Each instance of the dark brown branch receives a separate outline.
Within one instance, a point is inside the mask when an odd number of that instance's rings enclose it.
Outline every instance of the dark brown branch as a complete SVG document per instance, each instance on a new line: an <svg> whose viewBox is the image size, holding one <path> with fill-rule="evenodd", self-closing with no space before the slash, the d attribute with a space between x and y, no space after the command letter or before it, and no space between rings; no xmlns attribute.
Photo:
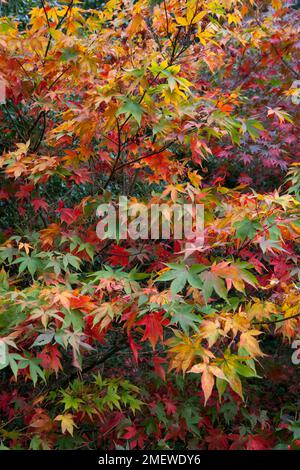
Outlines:
<svg viewBox="0 0 300 470"><path fill-rule="evenodd" d="M138 158L124 163L118 166L115 170L116 171L120 170L122 168L133 164L146 158L149 158L162 152L169 148L175 141L176 140L173 140L157 151L151 152Z"/></svg>
<svg viewBox="0 0 300 470"><path fill-rule="evenodd" d="M36 118L32 125L28 131L28 135L30 138L32 131L33 131L40 120L44 113L44 111L40 111L40 112Z"/></svg>
<svg viewBox="0 0 300 470"><path fill-rule="evenodd" d="M169 26L168 12L167 11L166 0L163 0L165 14L166 22L166 30L168 38L170 37Z"/></svg>
<svg viewBox="0 0 300 470"><path fill-rule="evenodd" d="M69 12L73 6L74 0L71 0L65 13L61 18L55 28L55 30L58 30L67 16ZM45 52L44 57L44 62L47 57L50 47L52 39L51 33L50 35L49 33L49 37Z"/></svg>
<svg viewBox="0 0 300 470"><path fill-rule="evenodd" d="M45 0L41 0L42 5L42 9L43 8L47 23L49 30L51 27L48 15L44 1Z"/></svg>
<svg viewBox="0 0 300 470"><path fill-rule="evenodd" d="M61 72L49 86L47 89L47 91L50 91L51 89L59 80L71 67L71 65L68 66L68 67Z"/></svg>
<svg viewBox="0 0 300 470"><path fill-rule="evenodd" d="M29 139L33 131L43 116L44 119L43 127L45 131L45 128L46 126L45 119L48 113L48 110L47 112L43 110L42 111L41 110L30 128L28 132ZM46 91L50 91L51 89L59 80L70 68L72 66L68 66L66 69L61 72L49 86Z"/></svg>
<svg viewBox="0 0 300 470"><path fill-rule="evenodd" d="M38 140L35 145L33 149L33 152L36 152L38 149L43 139L45 133L46 127L46 114L43 110L43 115L42 113L43 119L43 123L41 132Z"/></svg>
<svg viewBox="0 0 300 470"><path fill-rule="evenodd" d="M282 55L275 45L271 43L272 48L276 53L281 61L285 66L287 68L293 73L295 77L299 79L300 78L300 74L295 70L293 68L282 56Z"/></svg>
<svg viewBox="0 0 300 470"><path fill-rule="evenodd" d="M71 0L65 13L60 20L58 24L55 29L59 29L62 24L67 16L69 12L73 6L74 0Z"/></svg>
<svg viewBox="0 0 300 470"><path fill-rule="evenodd" d="M289 317L276 320L272 321L268 321L258 322L251 323L254 325L261 325L266 324L266 325L270 324L274 324L290 320L291 319L300 317L300 313L294 315Z"/></svg>
<svg viewBox="0 0 300 470"><path fill-rule="evenodd" d="M8 106L5 104L4 103L4 107L6 111L10 121L20 139L26 141L26 139L25 137L16 125L13 118L10 113Z"/></svg>
<svg viewBox="0 0 300 470"><path fill-rule="evenodd" d="M97 355L93 357L91 362L84 367L81 372L81 375L91 372L97 365L101 364L110 358L116 353L128 347L128 345L123 343L124 344L118 344L111 348L104 354L100 357ZM78 377L78 371L76 370L69 375L60 379L55 381L51 386L47 388L47 392L55 390L62 387L66 385L73 380Z"/></svg>
<svg viewBox="0 0 300 470"><path fill-rule="evenodd" d="M107 188L108 184L109 184L113 177L117 168L118 163L121 157L122 152L121 139L121 130L122 130L119 124L119 120L116 118L117 127L118 133L118 146L117 155L115 159L114 164L113 166L110 174L109 177L104 186L104 189Z"/></svg>

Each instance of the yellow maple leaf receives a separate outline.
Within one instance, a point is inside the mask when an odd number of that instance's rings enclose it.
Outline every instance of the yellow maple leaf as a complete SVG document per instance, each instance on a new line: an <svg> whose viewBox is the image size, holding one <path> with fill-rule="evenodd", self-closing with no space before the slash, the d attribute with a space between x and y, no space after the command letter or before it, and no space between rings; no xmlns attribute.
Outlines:
<svg viewBox="0 0 300 470"><path fill-rule="evenodd" d="M28 243L26 243L20 242L18 246L18 249L21 250L24 248L25 251L27 255L29 254L30 250L30 248L34 248Z"/></svg>
<svg viewBox="0 0 300 470"><path fill-rule="evenodd" d="M137 13L133 18L129 25L127 29L128 34L131 36L132 36L136 33L145 28L145 22L142 15L139 13Z"/></svg>
<svg viewBox="0 0 300 470"><path fill-rule="evenodd" d="M74 422L73 415L69 413L62 415L58 415L55 419L55 421L61 421L61 425L62 433L64 434L67 432L66 431L73 436L74 427L78 428L77 427Z"/></svg>
<svg viewBox="0 0 300 470"><path fill-rule="evenodd" d="M277 309L276 304L272 303L271 301L267 301L263 302L259 299L255 299L255 301L250 307L249 311L247 311L247 315L250 320L254 318L258 319L256 320L261 320L265 318L270 319L271 315L277 313Z"/></svg>
<svg viewBox="0 0 300 470"><path fill-rule="evenodd" d="M205 368L202 374L201 381L202 391L203 389L205 400L205 406L208 400L211 395L214 384L214 377L212 373L207 369L209 368Z"/></svg>
<svg viewBox="0 0 300 470"><path fill-rule="evenodd" d="M264 354L261 350L259 346L259 341L254 337L262 334L262 332L257 330L250 330L246 332L241 334L240 339L239 346L242 347L247 350L249 354L253 357L264 356Z"/></svg>
<svg viewBox="0 0 300 470"><path fill-rule="evenodd" d="M223 372L219 367L211 365L207 363L203 362L195 365L189 370L189 373L202 373L201 380L201 384L205 399L205 406L212 393L213 388L215 381L215 376L223 380L227 380Z"/></svg>
<svg viewBox="0 0 300 470"><path fill-rule="evenodd" d="M199 188L200 185L201 187L201 184L203 177L197 173L196 169L195 171L188 171L188 177L191 183L194 187Z"/></svg>
<svg viewBox="0 0 300 470"><path fill-rule="evenodd" d="M280 0L272 0L272 7L277 10L281 8L282 6L282 1Z"/></svg>
<svg viewBox="0 0 300 470"><path fill-rule="evenodd" d="M206 349L201 346L201 335L195 335L191 337L184 334L185 333L176 332L174 337L169 339L166 343L170 346L169 353L170 357L171 355L170 369L174 369L178 371L182 370L184 374L191 367L193 362L196 356L202 356L203 359L208 357L213 358L214 354L210 351Z"/></svg>
<svg viewBox="0 0 300 470"><path fill-rule="evenodd" d="M220 328L220 324L218 320L214 321L205 320L201 323L200 332L200 336L208 340L208 345L210 349L213 345L214 345L218 338L223 332Z"/></svg>

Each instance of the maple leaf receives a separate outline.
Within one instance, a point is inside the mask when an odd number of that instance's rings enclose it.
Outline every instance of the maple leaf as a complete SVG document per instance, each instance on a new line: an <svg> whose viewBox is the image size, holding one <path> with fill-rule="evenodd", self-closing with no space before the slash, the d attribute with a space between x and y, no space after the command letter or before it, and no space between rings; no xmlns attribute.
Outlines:
<svg viewBox="0 0 300 470"><path fill-rule="evenodd" d="M188 171L188 177L191 183L194 187L199 188L202 184L203 177L195 170L196 171Z"/></svg>
<svg viewBox="0 0 300 470"><path fill-rule="evenodd" d="M43 247L49 246L52 247L55 239L60 233L60 227L58 224L52 223L47 228L40 230L40 236L42 243Z"/></svg>
<svg viewBox="0 0 300 470"><path fill-rule="evenodd" d="M91 301L91 297L87 295L81 295L77 296L73 295L74 296L69 297L69 304L70 308L77 310L80 310L86 313L88 313L94 310L95 310L95 304Z"/></svg>
<svg viewBox="0 0 300 470"><path fill-rule="evenodd" d="M214 354L210 351L203 348L201 344L202 339L200 335L194 335L191 337L184 333L177 331L174 337L167 340L167 344L170 348L169 349L169 354L171 357L171 361L170 368L178 371L182 370L184 374L191 367L193 362L196 356L199 356L203 358L213 358Z"/></svg>
<svg viewBox="0 0 300 470"><path fill-rule="evenodd" d="M176 414L177 410L177 405L167 397L166 396L163 400L166 410L166 414L171 416Z"/></svg>
<svg viewBox="0 0 300 470"><path fill-rule="evenodd" d="M158 153L146 158L142 161L154 172L154 176L151 178L153 181L168 180L169 178L171 163L170 157L172 154L170 151L166 150L165 151Z"/></svg>
<svg viewBox="0 0 300 470"><path fill-rule="evenodd" d="M29 255L30 251L33 247L29 243L25 243L21 242L18 245L18 249L20 250L24 249L27 255Z"/></svg>
<svg viewBox="0 0 300 470"><path fill-rule="evenodd" d="M54 169L57 165L58 164L55 157L44 156L40 156L42 157L39 157L39 163L33 165L31 169L31 173L30 178L34 180L34 175L45 172L45 170L49 170Z"/></svg>
<svg viewBox="0 0 300 470"><path fill-rule="evenodd" d="M8 167L5 170L6 174L9 176L13 175L15 178L16 179L22 175L27 173L27 168L25 164L20 161L16 161L18 162L13 163Z"/></svg>
<svg viewBox="0 0 300 470"><path fill-rule="evenodd" d="M127 431L123 436L124 439L131 439L135 437L138 431L137 430L135 426L129 426L124 429Z"/></svg>
<svg viewBox="0 0 300 470"><path fill-rule="evenodd" d="M72 208L62 208L60 209L61 221L67 223L65 224L70 225L78 220L78 219L82 214L82 209L79 207L76 207Z"/></svg>
<svg viewBox="0 0 300 470"><path fill-rule="evenodd" d="M205 406L207 402L211 395L214 384L214 377L212 373L207 369L209 368L204 368L206 369L202 370L201 383L202 389L204 393L205 400L204 404ZM198 366L194 366L191 372L195 372L197 370L198 373L198 369L194 369Z"/></svg>
<svg viewBox="0 0 300 470"><path fill-rule="evenodd" d="M129 332L128 334L128 339L130 347L134 357L136 363L138 362L138 358L139 350L143 349L141 347L133 341L132 336Z"/></svg>
<svg viewBox="0 0 300 470"><path fill-rule="evenodd" d="M165 369L161 365L167 362L165 358L160 358L162 357L155 356L153 359L154 369L156 374L164 381L166 380L166 376Z"/></svg>
<svg viewBox="0 0 300 470"><path fill-rule="evenodd" d="M24 184L26 185L22 185L22 186L16 193L16 197L22 200L30 197L30 195L32 192L34 188L34 184Z"/></svg>
<svg viewBox="0 0 300 470"><path fill-rule="evenodd" d="M248 236L248 238L253 239L258 229L262 228L259 222L254 220L251 220L247 217L242 220L234 223L234 227L238 228L237 229L236 234L237 238L240 238L243 243Z"/></svg>
<svg viewBox="0 0 300 470"><path fill-rule="evenodd" d="M266 318L270 320L272 314L276 314L277 312L277 305L269 301L265 301L263 302L259 300L261 299L255 299L255 302L251 305L247 311L247 315L251 321L254 317L255 318L260 321Z"/></svg>
<svg viewBox="0 0 300 470"><path fill-rule="evenodd" d="M216 377L223 380L227 380L223 371L218 367L204 362L195 365L187 372L192 373L201 373L201 384L205 399L205 406L210 396L211 396Z"/></svg>
<svg viewBox="0 0 300 470"><path fill-rule="evenodd" d="M65 414L56 416L54 420L57 421L61 421L61 428L64 435L67 432L73 436L74 428L75 427L77 428L76 424L74 422L74 418L72 414L68 413Z"/></svg>
<svg viewBox="0 0 300 470"><path fill-rule="evenodd" d="M211 149L208 146L204 141L198 139L197 136L192 136L190 140L190 144L192 152L192 157L195 162L201 165L202 164L202 160L207 158L206 157L207 155L211 155L212 153Z"/></svg>
<svg viewBox="0 0 300 470"><path fill-rule="evenodd" d="M224 334L223 330L220 328L220 324L218 320L214 322L209 320L205 320L201 322L200 331L200 335L204 338L208 340L208 345L210 349L215 343L219 337L220 335Z"/></svg>
<svg viewBox="0 0 300 470"><path fill-rule="evenodd" d="M258 340L254 337L262 334L262 332L258 330L250 330L246 332L241 334L240 338L239 345L240 348L244 348L252 357L263 356L265 355L260 349Z"/></svg>
<svg viewBox="0 0 300 470"><path fill-rule="evenodd" d="M53 303L57 302L61 304L64 307L68 309L70 306L70 301L73 296L73 293L67 290L61 291L57 290L54 295L53 298Z"/></svg>
<svg viewBox="0 0 300 470"><path fill-rule="evenodd" d="M144 111L141 105L138 103L130 99L126 98L124 101L124 103L119 109L116 114L116 116L119 116L120 114L124 114L128 117L132 116L136 120L139 125L141 124L142 114L143 116Z"/></svg>
<svg viewBox="0 0 300 470"><path fill-rule="evenodd" d="M274 444L274 438L257 434L255 435L251 435L247 436L247 442L246 446L247 450L256 450L254 451L272 449Z"/></svg>
<svg viewBox="0 0 300 470"><path fill-rule="evenodd" d="M127 28L127 32L129 36L133 36L139 31L146 28L146 24L141 13L138 13L133 16L133 17Z"/></svg>
<svg viewBox="0 0 300 470"><path fill-rule="evenodd" d="M213 290L221 297L224 299L228 298L227 297L227 292L224 281L215 273L211 271L204 271L200 276L203 281L203 295L205 299L206 303L208 301L212 294Z"/></svg>
<svg viewBox="0 0 300 470"><path fill-rule="evenodd" d="M285 121L287 121L293 123L293 121L290 115L287 113L281 110L281 108L273 108L273 109L268 107L268 111L267 115L270 116L274 117L275 116L277 117L280 123L282 123Z"/></svg>
<svg viewBox="0 0 300 470"><path fill-rule="evenodd" d="M116 245L111 248L109 252L110 254L109 258L110 262L113 266L119 266L117 265L125 266L123 267L128 266L129 262L130 252L123 247L119 246L120 245Z"/></svg>
<svg viewBox="0 0 300 470"><path fill-rule="evenodd" d="M214 290L218 295L224 299L227 299L227 290L231 288L232 284L239 292L244 292L245 282L255 287L258 281L248 269L251 265L247 263L234 263L226 261L213 264L210 271L205 271L199 275L204 282L203 285L203 293L206 303ZM225 286L224 279L226 282L227 289Z"/></svg>
<svg viewBox="0 0 300 470"><path fill-rule="evenodd" d="M29 425L32 429L33 428L39 432L50 432L53 430L54 424L52 420L48 414L47 411L41 408L36 408L34 415L33 415Z"/></svg>
<svg viewBox="0 0 300 470"><path fill-rule="evenodd" d="M169 321L163 318L164 311L158 311L156 312L152 312L145 315L145 317L138 321L135 325L140 325L145 326L144 334L142 338L142 342L143 341L149 340L153 350L154 350L157 343L160 338L163 342L163 326L169 325Z"/></svg>
<svg viewBox="0 0 300 470"><path fill-rule="evenodd" d="M37 354L37 355L41 360L41 366L47 370L52 370L57 374L59 370L62 370L63 368L60 360L62 356L61 352L59 350L57 345L53 345L49 344L43 348L42 352Z"/></svg>
<svg viewBox="0 0 300 470"><path fill-rule="evenodd" d="M1 188L0 191L0 200L9 200L10 197L9 194L5 189Z"/></svg>
<svg viewBox="0 0 300 470"><path fill-rule="evenodd" d="M35 198L31 200L31 203L34 208L36 212L41 208L45 210L47 210L49 206L49 204L43 199L42 199Z"/></svg>
<svg viewBox="0 0 300 470"><path fill-rule="evenodd" d="M70 180L72 180L77 184L87 183L91 183L92 181L91 176L91 172L86 168L79 168L81 169L77 169L73 170L73 172L70 177Z"/></svg>
<svg viewBox="0 0 300 470"><path fill-rule="evenodd" d="M213 428L214 429L208 429L208 434L209 435L205 436L205 441L209 444L208 446L208 450L227 450L228 448L228 437L222 430Z"/></svg>

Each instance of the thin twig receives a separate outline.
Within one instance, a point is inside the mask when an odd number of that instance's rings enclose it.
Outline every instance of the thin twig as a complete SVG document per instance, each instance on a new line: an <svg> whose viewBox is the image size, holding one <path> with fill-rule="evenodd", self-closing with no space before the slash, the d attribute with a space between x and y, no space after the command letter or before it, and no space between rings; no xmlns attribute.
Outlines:
<svg viewBox="0 0 300 470"><path fill-rule="evenodd" d="M118 163L121 157L122 152L121 139L121 129L118 118L116 118L117 127L118 133L118 141L117 145L118 145L117 155L115 159L114 164L113 166L110 174L109 177L104 186L104 188L105 190L112 179L114 175L117 168Z"/></svg>
<svg viewBox="0 0 300 470"><path fill-rule="evenodd" d="M45 0L41 0L42 5L46 19L49 30L51 27L48 15L44 1Z"/></svg>
<svg viewBox="0 0 300 470"><path fill-rule="evenodd" d="M157 151L151 152L138 158L124 163L118 166L115 170L115 171L119 171L122 168L133 164L146 158L149 158L162 152L169 148L176 140L173 140Z"/></svg>
<svg viewBox="0 0 300 470"><path fill-rule="evenodd" d="M294 315L289 317L276 320L272 321L266 320L268 321L258 322L254 322L252 323L253 325L274 324L282 322L287 321L294 318L300 317L300 313Z"/></svg>
<svg viewBox="0 0 300 470"><path fill-rule="evenodd" d="M38 149L43 139L45 133L46 127L46 114L47 113L43 112L43 123L42 128L39 139L38 140L33 149L33 152L36 152Z"/></svg>
<svg viewBox="0 0 300 470"><path fill-rule="evenodd" d="M55 30L58 30L67 16L73 5L74 0L71 0L65 13L61 18L55 28ZM49 37L45 52L44 57L44 62L47 57L50 47L52 39L52 35L50 34L49 33Z"/></svg>

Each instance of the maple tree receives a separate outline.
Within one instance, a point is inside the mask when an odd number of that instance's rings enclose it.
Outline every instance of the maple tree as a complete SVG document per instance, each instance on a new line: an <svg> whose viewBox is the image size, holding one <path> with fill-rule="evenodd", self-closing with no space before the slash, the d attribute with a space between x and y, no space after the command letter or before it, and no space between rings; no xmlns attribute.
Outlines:
<svg viewBox="0 0 300 470"><path fill-rule="evenodd" d="M1 212L0 251L0 365L1 369L0 426L1 448L30 449L124 448L171 449L175 446L198 449L241 449L300 448L296 398L299 388L299 369L290 361L293 351L289 344L300 336L300 287L299 248L300 237L299 80L299 13L291 3L282 1L198 0L111 0L92 9L75 0L52 2L39 1L30 11L26 23L10 16L0 17L0 72L7 96L0 110L0 206ZM198 203L204 206L204 244L201 249L174 238L102 240L96 234L98 205L117 201L120 194L144 205Z"/></svg>

